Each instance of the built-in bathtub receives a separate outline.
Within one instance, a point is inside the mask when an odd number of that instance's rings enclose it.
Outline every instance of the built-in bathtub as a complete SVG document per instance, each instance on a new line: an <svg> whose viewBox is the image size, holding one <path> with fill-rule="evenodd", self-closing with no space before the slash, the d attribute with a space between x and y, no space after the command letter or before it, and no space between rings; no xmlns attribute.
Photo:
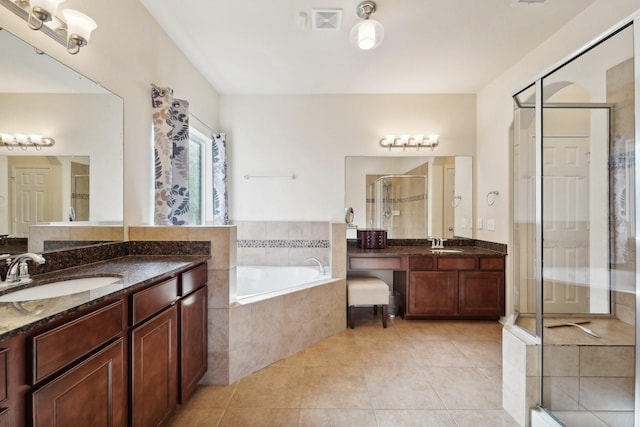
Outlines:
<svg viewBox="0 0 640 427"><path fill-rule="evenodd" d="M228 337L229 345L229 382L234 382L269 365L294 354L323 339L345 330L346 326L346 280L342 278L332 278L330 274L321 274L317 266L236 266L235 271L235 282L232 288L230 305Z"/></svg>
<svg viewBox="0 0 640 427"><path fill-rule="evenodd" d="M322 285L331 280L331 275L327 272L321 272L318 268L305 266L237 266L237 283L236 294L237 302L241 304L245 304L302 290L308 288Z"/></svg>

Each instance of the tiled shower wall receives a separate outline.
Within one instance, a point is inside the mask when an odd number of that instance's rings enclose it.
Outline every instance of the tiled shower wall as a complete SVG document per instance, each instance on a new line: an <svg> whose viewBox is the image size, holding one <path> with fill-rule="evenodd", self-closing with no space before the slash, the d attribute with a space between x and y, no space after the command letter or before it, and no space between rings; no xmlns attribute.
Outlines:
<svg viewBox="0 0 640 427"><path fill-rule="evenodd" d="M237 226L238 250L237 257L238 265L267 265L278 266L289 265L293 266L310 265L303 260L312 257L317 257L325 266L330 264L330 222L296 222L274 221L239 221L233 223Z"/></svg>

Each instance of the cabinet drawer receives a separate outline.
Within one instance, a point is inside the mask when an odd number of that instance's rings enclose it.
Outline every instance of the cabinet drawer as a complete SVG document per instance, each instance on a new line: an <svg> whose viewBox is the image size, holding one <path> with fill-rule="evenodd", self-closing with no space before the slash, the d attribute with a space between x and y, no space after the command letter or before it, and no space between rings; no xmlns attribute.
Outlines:
<svg viewBox="0 0 640 427"><path fill-rule="evenodd" d="M433 270L435 267L435 262L434 257L428 257L421 256L417 257L409 257L409 270Z"/></svg>
<svg viewBox="0 0 640 427"><path fill-rule="evenodd" d="M479 260L479 269L487 271L505 271L505 257L481 257Z"/></svg>
<svg viewBox="0 0 640 427"><path fill-rule="evenodd" d="M398 257L391 256L389 257L349 257L349 264L348 268L352 270L372 270L379 269L398 270L402 269L402 258L398 256Z"/></svg>
<svg viewBox="0 0 640 427"><path fill-rule="evenodd" d="M0 352L0 402L1 402L7 399L7 391L8 387L7 383L8 377L7 373L8 373L8 349L1 349Z"/></svg>
<svg viewBox="0 0 640 427"><path fill-rule="evenodd" d="M207 267L205 263L192 269L182 274L181 281L181 286L180 295L183 296L188 294L198 288L206 284L207 284Z"/></svg>
<svg viewBox="0 0 640 427"><path fill-rule="evenodd" d="M126 426L126 397L125 344L122 337L76 366L33 391L31 398L30 425L34 427L67 426L101 426L122 427Z"/></svg>
<svg viewBox="0 0 640 427"><path fill-rule="evenodd" d="M178 293L178 283L177 278L173 278L136 293L131 296L132 300L131 305L131 324L134 325L150 317L176 301Z"/></svg>
<svg viewBox="0 0 640 427"><path fill-rule="evenodd" d="M30 341L31 356L30 385L34 384L102 345L122 332L124 328L124 308L121 300L44 333L34 336Z"/></svg>
<svg viewBox="0 0 640 427"><path fill-rule="evenodd" d="M438 270L476 270L476 258L472 257L437 257Z"/></svg>

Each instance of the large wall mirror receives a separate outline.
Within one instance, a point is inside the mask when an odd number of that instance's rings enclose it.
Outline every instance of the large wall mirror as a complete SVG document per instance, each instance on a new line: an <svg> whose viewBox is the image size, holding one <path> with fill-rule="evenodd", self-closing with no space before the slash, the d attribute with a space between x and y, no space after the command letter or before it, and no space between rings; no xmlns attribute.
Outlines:
<svg viewBox="0 0 640 427"><path fill-rule="evenodd" d="M380 157L370 156L368 157L345 157L345 207L353 209L353 227L348 232L348 237L355 237L354 228L374 228L387 230L388 238L403 239L424 239L430 236L449 238L458 237L473 238L473 171L471 156L439 157Z"/></svg>
<svg viewBox="0 0 640 427"><path fill-rule="evenodd" d="M10 249L12 237L19 243L29 237L31 226L36 224L69 225L123 225L123 103L121 98L34 48L3 29L0 33L0 50L3 54L3 64L0 68L0 134L35 134L53 138L56 143L50 147L10 147L0 144L0 253L21 251L21 245L14 251Z"/></svg>

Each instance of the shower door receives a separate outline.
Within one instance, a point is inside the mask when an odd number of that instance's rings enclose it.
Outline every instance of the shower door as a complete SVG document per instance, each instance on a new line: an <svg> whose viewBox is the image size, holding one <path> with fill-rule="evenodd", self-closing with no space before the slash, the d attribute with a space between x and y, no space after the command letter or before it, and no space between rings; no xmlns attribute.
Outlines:
<svg viewBox="0 0 640 427"><path fill-rule="evenodd" d="M373 227L386 230L388 238L427 238L427 197L426 176L420 175L387 175L379 178L372 184L373 190Z"/></svg>

